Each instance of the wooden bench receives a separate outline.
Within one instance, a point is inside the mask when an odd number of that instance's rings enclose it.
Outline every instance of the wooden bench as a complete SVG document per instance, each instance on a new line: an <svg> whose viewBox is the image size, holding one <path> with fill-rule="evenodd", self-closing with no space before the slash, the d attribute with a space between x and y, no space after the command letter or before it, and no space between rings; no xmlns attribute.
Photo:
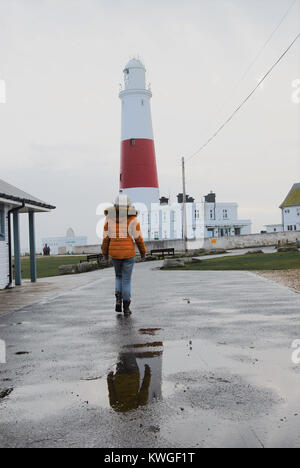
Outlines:
<svg viewBox="0 0 300 468"><path fill-rule="evenodd" d="M165 256L175 256L175 249L173 248L166 248L162 249L157 249L151 250L151 256L155 256L162 257L164 260Z"/></svg>
<svg viewBox="0 0 300 468"><path fill-rule="evenodd" d="M100 264L103 259L103 255L101 254L91 254L93 255L88 255L86 260L80 260L80 263L86 262L85 261L89 263L91 261L97 261L98 264Z"/></svg>

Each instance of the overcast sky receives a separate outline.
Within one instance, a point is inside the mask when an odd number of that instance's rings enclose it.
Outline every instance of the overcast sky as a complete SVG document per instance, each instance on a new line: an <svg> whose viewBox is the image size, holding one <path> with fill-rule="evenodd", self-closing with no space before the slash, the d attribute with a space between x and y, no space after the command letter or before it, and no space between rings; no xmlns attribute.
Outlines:
<svg viewBox="0 0 300 468"><path fill-rule="evenodd" d="M120 146L120 102L118 96L123 66L134 55L139 54L146 66L153 93L152 112L161 194L175 196L181 189L181 155L188 157L209 138L214 131L249 92L300 31L300 0L296 4L259 59L244 80L240 79L293 0L135 0L0 0L0 78L5 80L7 88L7 104L0 104L0 138L1 178L56 206L55 213L38 215L37 230L38 237L64 235L69 226L79 235L87 235L91 244L96 242L96 208L99 203L114 199L118 189ZM293 82L300 77L300 39L258 92L233 121L204 151L187 166L187 191L198 200L210 190L216 191L218 201L239 203L240 219L253 219L253 231L261 230L264 224L281 222L279 206L292 184L300 181L300 105L292 101ZM27 240L23 229L23 247Z"/></svg>

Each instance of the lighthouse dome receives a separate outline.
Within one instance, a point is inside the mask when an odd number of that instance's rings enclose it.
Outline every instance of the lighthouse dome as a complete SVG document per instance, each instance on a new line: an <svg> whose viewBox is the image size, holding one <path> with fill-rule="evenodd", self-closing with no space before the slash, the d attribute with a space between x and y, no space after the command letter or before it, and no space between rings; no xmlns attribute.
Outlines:
<svg viewBox="0 0 300 468"><path fill-rule="evenodd" d="M140 60L136 58L132 58L126 65L124 69L125 70L134 68L141 69L145 70L145 68L144 64Z"/></svg>
<svg viewBox="0 0 300 468"><path fill-rule="evenodd" d="M134 89L145 90L146 86L146 70L144 64L140 60L136 58L132 58L127 64L123 71L124 75L124 80L125 90L132 90Z"/></svg>

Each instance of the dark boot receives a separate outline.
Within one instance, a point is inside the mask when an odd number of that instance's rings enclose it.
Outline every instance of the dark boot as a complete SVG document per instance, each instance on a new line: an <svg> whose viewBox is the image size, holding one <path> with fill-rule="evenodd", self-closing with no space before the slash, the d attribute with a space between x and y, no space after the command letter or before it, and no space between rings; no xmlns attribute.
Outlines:
<svg viewBox="0 0 300 468"><path fill-rule="evenodd" d="M115 311L118 313L122 313L122 295L121 293L117 293L115 294L116 298L116 304Z"/></svg>
<svg viewBox="0 0 300 468"><path fill-rule="evenodd" d="M127 316L131 315L132 313L130 309L130 307L131 301L123 301L123 303L124 315Z"/></svg>

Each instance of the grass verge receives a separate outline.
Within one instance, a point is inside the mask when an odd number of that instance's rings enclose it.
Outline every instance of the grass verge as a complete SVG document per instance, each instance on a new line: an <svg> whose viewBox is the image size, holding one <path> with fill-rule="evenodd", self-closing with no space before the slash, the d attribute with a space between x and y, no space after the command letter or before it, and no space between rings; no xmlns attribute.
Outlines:
<svg viewBox="0 0 300 468"><path fill-rule="evenodd" d="M187 264L181 268L172 268L167 270L243 270L250 271L269 270L267 271L276 270L300 269L300 251L296 252L290 252L266 254L249 254L238 256L216 258Z"/></svg>
<svg viewBox="0 0 300 468"><path fill-rule="evenodd" d="M80 260L86 260L86 256L79 257L65 256L67 257L37 257L37 274L38 278L42 278L46 277L57 276L59 275L59 266L63 265L67 265L80 263ZM26 257L27 258L22 258L22 264L21 262L22 270L22 277L25 279L30 279L30 259Z"/></svg>

